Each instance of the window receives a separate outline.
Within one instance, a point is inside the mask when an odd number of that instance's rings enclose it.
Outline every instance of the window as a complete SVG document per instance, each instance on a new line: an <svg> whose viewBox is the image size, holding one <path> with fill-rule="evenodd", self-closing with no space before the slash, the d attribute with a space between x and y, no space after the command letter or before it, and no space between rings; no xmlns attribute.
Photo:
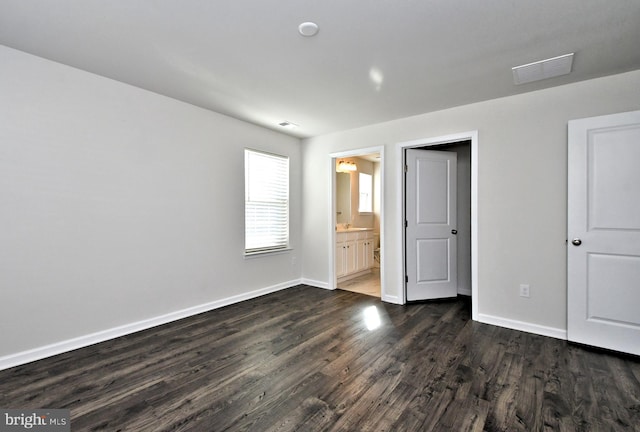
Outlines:
<svg viewBox="0 0 640 432"><path fill-rule="evenodd" d="M250 254L284 249L288 247L289 237L289 158L245 149L245 253Z"/></svg>
<svg viewBox="0 0 640 432"><path fill-rule="evenodd" d="M358 209L359 213L371 213L373 208L373 201L372 197L373 187L372 175L363 173L359 173L359 207Z"/></svg>

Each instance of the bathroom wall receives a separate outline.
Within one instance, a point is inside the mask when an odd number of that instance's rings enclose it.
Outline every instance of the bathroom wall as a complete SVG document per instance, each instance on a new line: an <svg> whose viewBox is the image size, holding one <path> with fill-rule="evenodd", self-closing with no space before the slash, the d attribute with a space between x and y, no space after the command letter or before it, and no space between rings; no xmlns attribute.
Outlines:
<svg viewBox="0 0 640 432"><path fill-rule="evenodd" d="M337 211L336 219L338 225L351 224L351 177L350 173L338 172L336 174L336 213Z"/></svg>
<svg viewBox="0 0 640 432"><path fill-rule="evenodd" d="M350 198L351 214L350 225L354 227L370 228L374 228L374 214L361 214L358 212L359 204L359 173L365 173L374 176L374 163L364 159L356 157L346 157L344 158L339 158L336 163L343 160L355 163L357 167L357 171L350 172L351 194ZM374 194L374 205L375 207L376 198ZM340 201L340 196L336 198Z"/></svg>

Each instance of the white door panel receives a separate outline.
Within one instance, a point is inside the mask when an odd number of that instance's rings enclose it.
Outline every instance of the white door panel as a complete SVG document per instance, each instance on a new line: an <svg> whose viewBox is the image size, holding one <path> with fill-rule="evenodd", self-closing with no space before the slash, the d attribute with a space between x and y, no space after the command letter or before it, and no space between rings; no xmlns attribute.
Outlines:
<svg viewBox="0 0 640 432"><path fill-rule="evenodd" d="M589 230L640 230L640 207L638 203L640 196L640 127L623 127L599 131L594 131L589 135L587 155L589 165L588 206L588 216Z"/></svg>
<svg viewBox="0 0 640 432"><path fill-rule="evenodd" d="M417 239L417 260L418 264L417 269L418 272L417 277L417 282L448 282L450 275L449 266L450 268L449 255L449 239L432 239Z"/></svg>
<svg viewBox="0 0 640 432"><path fill-rule="evenodd" d="M416 199L416 212L415 216L417 224L423 224L440 225L449 223L450 216L450 209L448 205L450 162L448 159L432 159L422 156L416 158L415 163L411 168L416 170Z"/></svg>
<svg viewBox="0 0 640 432"><path fill-rule="evenodd" d="M640 302L640 288L632 285L632 281L640 281L640 257L597 253L588 253L587 258L587 278L588 282L587 301L587 319L636 326L640 326L640 313L638 309ZM620 279L622 283L610 283L616 279Z"/></svg>
<svg viewBox="0 0 640 432"><path fill-rule="evenodd" d="M572 341L640 355L640 168L640 111L578 120L569 122L568 176L568 338Z"/></svg>
<svg viewBox="0 0 640 432"><path fill-rule="evenodd" d="M457 153L408 149L406 153L407 171L405 180L407 225L406 232L407 301L452 297L457 296L456 239L452 232L456 226L456 169Z"/></svg>

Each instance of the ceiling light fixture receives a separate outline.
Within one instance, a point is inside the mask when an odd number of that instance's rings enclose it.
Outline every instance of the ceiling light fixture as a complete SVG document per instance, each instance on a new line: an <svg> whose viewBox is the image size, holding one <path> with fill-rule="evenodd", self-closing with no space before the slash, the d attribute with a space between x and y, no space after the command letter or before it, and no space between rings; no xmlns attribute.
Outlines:
<svg viewBox="0 0 640 432"><path fill-rule="evenodd" d="M311 37L316 35L318 33L319 29L318 25L316 23L310 22L305 22L301 24L300 24L298 28L299 33L303 36L307 37Z"/></svg>
<svg viewBox="0 0 640 432"><path fill-rule="evenodd" d="M284 121L278 124L278 125L284 128L289 129L294 129L298 127L299 125L293 123L288 121Z"/></svg>
<svg viewBox="0 0 640 432"><path fill-rule="evenodd" d="M512 68L514 84L518 85L569 74L571 72L574 53L563 55L523 65Z"/></svg>
<svg viewBox="0 0 640 432"><path fill-rule="evenodd" d="M338 163L336 171L339 172L349 173L350 172L357 171L357 167L355 163L354 162L346 161L342 161L342 160L338 162Z"/></svg>

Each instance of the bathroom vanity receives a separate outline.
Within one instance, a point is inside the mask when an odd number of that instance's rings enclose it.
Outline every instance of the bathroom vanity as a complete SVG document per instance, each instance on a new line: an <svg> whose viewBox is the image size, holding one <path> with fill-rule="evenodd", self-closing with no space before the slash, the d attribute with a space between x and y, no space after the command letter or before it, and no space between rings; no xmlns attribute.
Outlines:
<svg viewBox="0 0 640 432"><path fill-rule="evenodd" d="M338 281L343 281L370 272L374 264L374 252L375 246L373 228L349 228L347 229L341 229L336 232L336 264L335 268Z"/></svg>

